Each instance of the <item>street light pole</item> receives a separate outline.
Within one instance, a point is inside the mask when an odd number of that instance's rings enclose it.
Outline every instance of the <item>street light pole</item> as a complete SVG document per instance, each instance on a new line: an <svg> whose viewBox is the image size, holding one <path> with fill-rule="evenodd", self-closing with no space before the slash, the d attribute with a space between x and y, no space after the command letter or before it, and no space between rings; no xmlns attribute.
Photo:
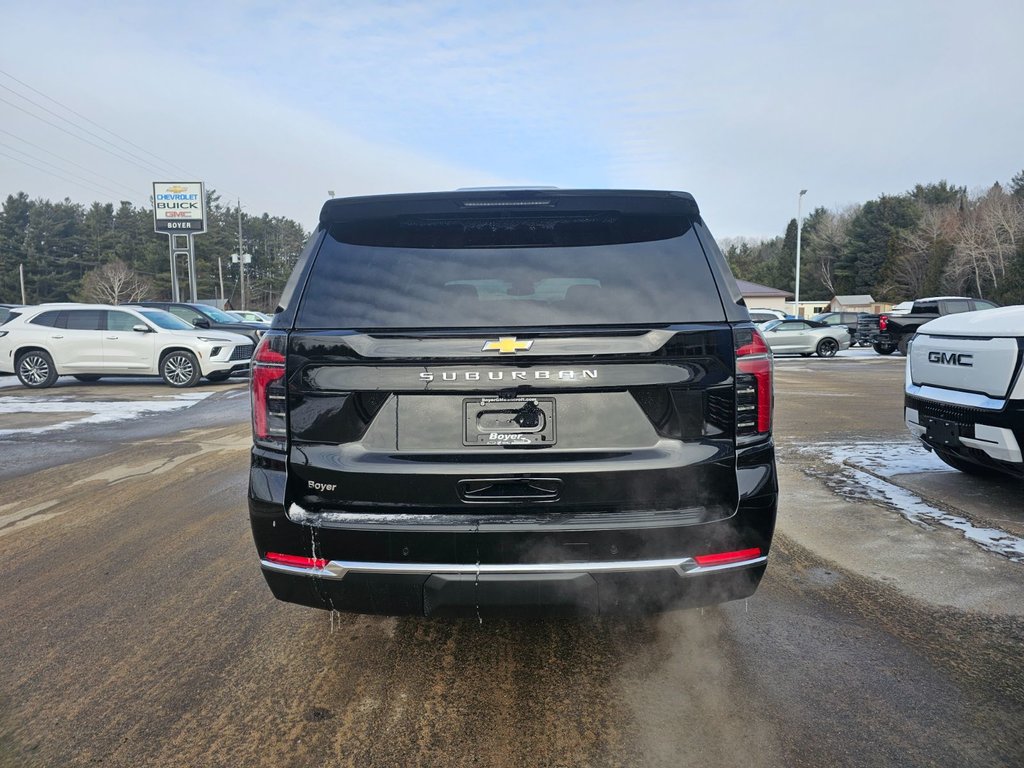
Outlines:
<svg viewBox="0 0 1024 768"><path fill-rule="evenodd" d="M794 315L798 317L802 316L800 312L800 284L801 262L801 232L802 228L801 215L801 208L802 198L808 190L804 189L799 192L798 199L797 229L796 252L795 298L795 310Z"/></svg>
<svg viewBox="0 0 1024 768"><path fill-rule="evenodd" d="M242 285L242 310L245 311L246 305L246 264L242 257L244 250L242 247L242 201L239 199L239 281Z"/></svg>

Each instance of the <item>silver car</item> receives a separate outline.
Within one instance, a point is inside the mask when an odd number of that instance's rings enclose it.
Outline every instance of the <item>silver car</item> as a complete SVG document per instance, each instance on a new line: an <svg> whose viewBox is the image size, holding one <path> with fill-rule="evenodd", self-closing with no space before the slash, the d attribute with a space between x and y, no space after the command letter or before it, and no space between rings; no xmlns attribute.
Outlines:
<svg viewBox="0 0 1024 768"><path fill-rule="evenodd" d="M838 351L850 348L851 339L847 326L832 326L815 321L798 319L771 321L761 326L762 333L773 354L798 354L805 356L816 354L821 357L833 357Z"/></svg>

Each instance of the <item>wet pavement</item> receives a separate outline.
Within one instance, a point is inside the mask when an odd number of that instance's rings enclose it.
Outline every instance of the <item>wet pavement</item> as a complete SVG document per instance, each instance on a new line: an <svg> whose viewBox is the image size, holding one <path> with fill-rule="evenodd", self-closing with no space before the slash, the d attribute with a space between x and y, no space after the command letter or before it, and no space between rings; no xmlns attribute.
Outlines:
<svg viewBox="0 0 1024 768"><path fill-rule="evenodd" d="M140 413L131 420L0 438L0 766L736 766L1018 766L1024 753L1024 566L946 526L908 518L899 508L858 485L861 472L980 527L1001 524L1013 535L1019 507L1004 514L1001 499L1020 499L1020 486L1008 480L979 491L977 480L934 467L916 453L902 422L902 359L863 357L825 360L783 359L777 363L777 432L783 493L778 534L762 589L749 601L640 619L513 621L431 621L331 615L273 601L258 571L244 506L248 442L247 397L239 384L210 387L209 397L172 411ZM95 402L144 401L170 393L161 386L100 383L52 390ZM897 473L883 461L887 455L904 457Z"/></svg>

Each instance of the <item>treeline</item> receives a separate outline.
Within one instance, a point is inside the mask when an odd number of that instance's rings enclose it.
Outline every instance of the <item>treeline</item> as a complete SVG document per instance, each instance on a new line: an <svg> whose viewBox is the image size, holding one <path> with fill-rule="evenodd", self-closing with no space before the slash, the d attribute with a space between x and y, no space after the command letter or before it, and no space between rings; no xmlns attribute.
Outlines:
<svg viewBox="0 0 1024 768"><path fill-rule="evenodd" d="M1006 189L998 182L981 194L945 182L920 185L902 195L887 195L844 210L816 209L805 218L801 234L801 299L828 299L835 295L870 294L877 300L896 301L931 295L964 295L991 299L1006 305L1024 303L1024 170L1013 177ZM723 241L728 260L736 277L787 290L794 291L797 227L793 218L783 236L759 242Z"/></svg>
<svg viewBox="0 0 1024 768"><path fill-rule="evenodd" d="M99 275L107 276L112 265L124 264L147 285L147 298L170 298L171 278L167 237L153 232L153 210L122 202L117 206L93 202L89 207L70 201L31 200L24 192L8 196L0 209L0 302L20 303L19 264L24 266L26 298L29 303L87 300ZM298 223L285 217L252 216L242 210L243 251L254 256L246 271L248 308L272 310L308 235ZM238 252L238 209L224 204L214 190L207 194L208 232L195 237L198 298L221 298L218 256L222 259L225 296L236 307L240 307L239 270L227 257ZM179 269L183 298L188 299L185 264Z"/></svg>

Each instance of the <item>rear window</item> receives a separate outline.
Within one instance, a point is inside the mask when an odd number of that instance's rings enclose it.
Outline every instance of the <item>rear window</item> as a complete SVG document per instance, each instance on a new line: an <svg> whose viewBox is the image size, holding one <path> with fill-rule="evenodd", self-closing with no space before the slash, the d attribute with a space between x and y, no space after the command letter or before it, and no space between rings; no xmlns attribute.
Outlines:
<svg viewBox="0 0 1024 768"><path fill-rule="evenodd" d="M563 217L514 216L383 219L331 225L315 260L297 313L297 328L398 329L496 327L555 325L663 324L679 322L725 320L724 309L704 252L690 222L682 217L630 216L598 212Z"/></svg>

